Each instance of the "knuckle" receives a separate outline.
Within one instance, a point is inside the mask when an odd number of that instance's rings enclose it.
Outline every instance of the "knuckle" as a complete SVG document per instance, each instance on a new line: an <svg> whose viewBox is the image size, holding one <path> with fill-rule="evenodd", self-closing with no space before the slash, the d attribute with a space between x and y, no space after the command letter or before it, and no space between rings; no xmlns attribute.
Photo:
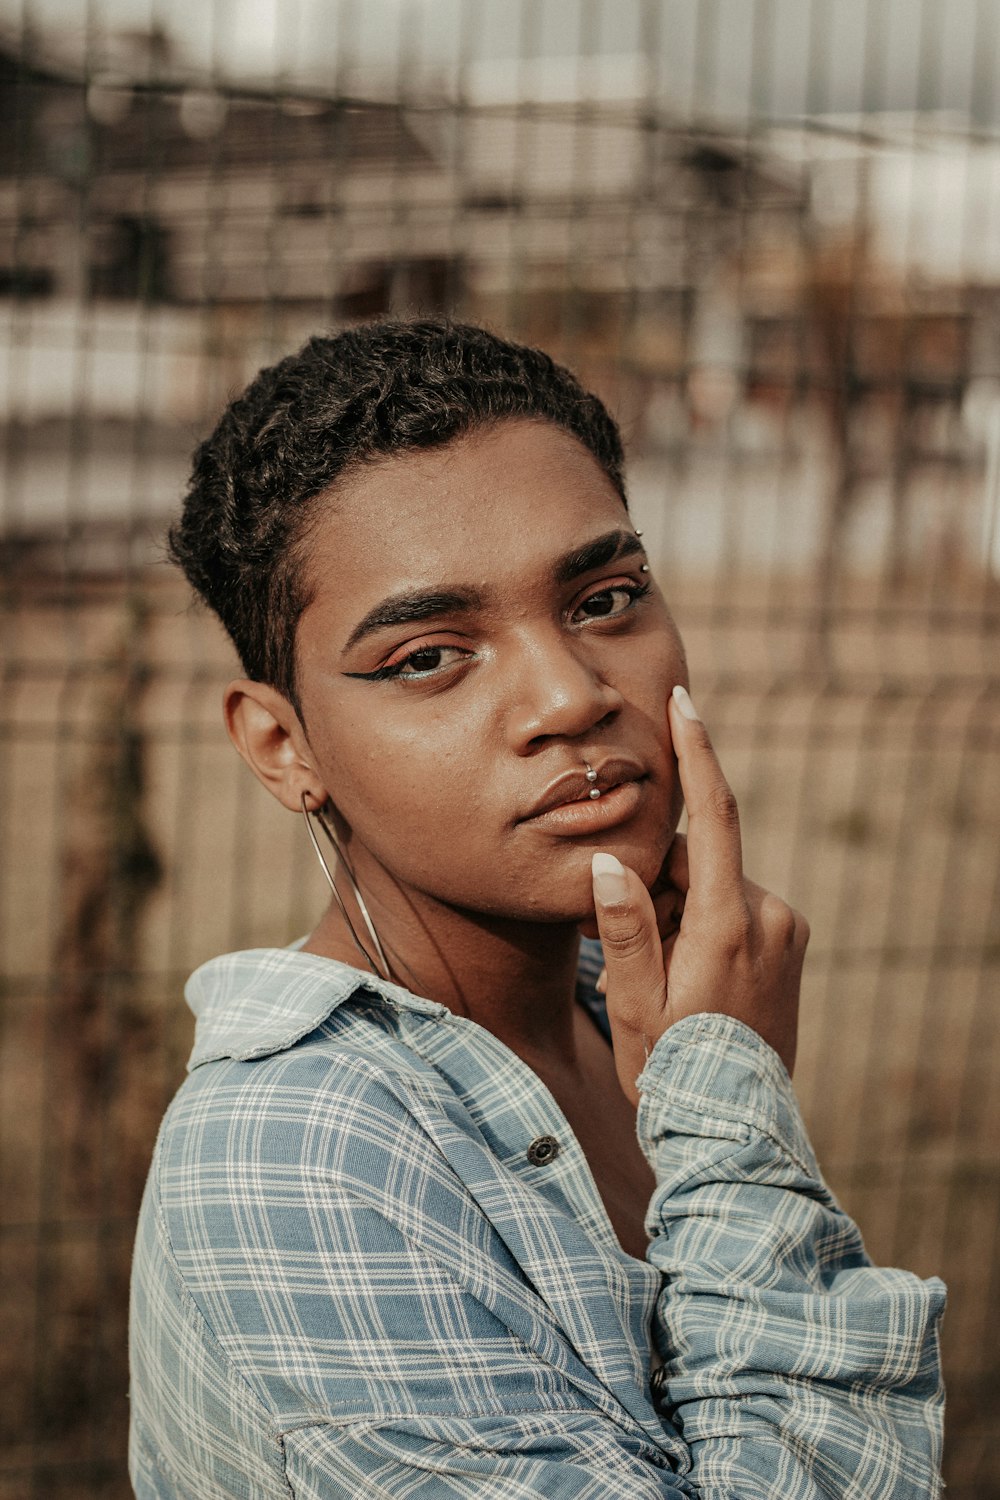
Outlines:
<svg viewBox="0 0 1000 1500"><path fill-rule="evenodd" d="M745 903L739 903L729 912L720 926L719 940L726 957L732 961L750 948L753 934L753 923L749 909Z"/></svg>
<svg viewBox="0 0 1000 1500"><path fill-rule="evenodd" d="M761 907L761 916L763 925L768 936L775 942L786 948L792 947L796 941L797 929L799 920L795 911L784 901L770 892L764 897Z"/></svg>
<svg viewBox="0 0 1000 1500"><path fill-rule="evenodd" d="M739 810L735 795L727 783L721 782L711 789L706 800L706 809L716 822L728 830L739 829Z"/></svg>
<svg viewBox="0 0 1000 1500"><path fill-rule="evenodd" d="M630 996L623 997L617 996L613 1005L608 1006L608 1015L616 1037L616 1045L623 1041L637 1043L641 1048L641 1039L643 1035L643 1010L638 1000Z"/></svg>
<svg viewBox="0 0 1000 1500"><path fill-rule="evenodd" d="M617 959L630 959L646 953L649 948L649 937L644 927L630 923L615 924L602 934L602 945L606 951L610 950Z"/></svg>

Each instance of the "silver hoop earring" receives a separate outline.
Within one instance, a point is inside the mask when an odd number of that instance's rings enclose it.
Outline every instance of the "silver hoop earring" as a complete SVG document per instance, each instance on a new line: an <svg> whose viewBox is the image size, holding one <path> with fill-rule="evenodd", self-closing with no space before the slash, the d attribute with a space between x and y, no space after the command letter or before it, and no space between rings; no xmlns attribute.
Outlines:
<svg viewBox="0 0 1000 1500"><path fill-rule="evenodd" d="M355 944L369 966L386 981L393 982L391 969L353 872L340 846L334 830L321 809L309 812L304 791L301 795L301 807L310 841L337 904ZM351 885L353 894L366 926L377 956L377 961L369 952L358 935L316 836L312 824L313 817L319 823L336 854L337 867L343 869Z"/></svg>

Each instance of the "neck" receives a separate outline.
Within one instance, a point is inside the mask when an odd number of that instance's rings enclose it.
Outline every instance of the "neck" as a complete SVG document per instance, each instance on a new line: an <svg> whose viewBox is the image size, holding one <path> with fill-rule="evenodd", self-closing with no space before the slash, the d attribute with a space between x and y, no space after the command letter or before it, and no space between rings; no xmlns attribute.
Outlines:
<svg viewBox="0 0 1000 1500"><path fill-rule="evenodd" d="M574 1001L579 932L575 924L515 922L463 911L411 894L402 901L397 887L392 901L380 899L377 882L374 889L366 882L364 896L397 983L483 1025L528 1063L553 1056L570 1062L575 1054ZM306 950L366 968L336 903L332 903L306 945ZM369 953L373 947L346 882L338 881L354 927Z"/></svg>

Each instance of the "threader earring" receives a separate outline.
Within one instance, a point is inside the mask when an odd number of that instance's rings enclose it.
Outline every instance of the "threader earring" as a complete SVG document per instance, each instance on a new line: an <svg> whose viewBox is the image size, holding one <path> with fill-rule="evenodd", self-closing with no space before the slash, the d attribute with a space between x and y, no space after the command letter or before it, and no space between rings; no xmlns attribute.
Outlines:
<svg viewBox="0 0 1000 1500"><path fill-rule="evenodd" d="M388 982L393 982L391 969L352 870L341 848L332 826L320 807L311 813L307 805L306 792L301 793L301 807L310 841L337 904L356 946L370 967ZM338 868L343 868L351 885L355 900L362 915L377 956L377 961L369 952L358 935L313 829L313 817L318 822L335 851Z"/></svg>

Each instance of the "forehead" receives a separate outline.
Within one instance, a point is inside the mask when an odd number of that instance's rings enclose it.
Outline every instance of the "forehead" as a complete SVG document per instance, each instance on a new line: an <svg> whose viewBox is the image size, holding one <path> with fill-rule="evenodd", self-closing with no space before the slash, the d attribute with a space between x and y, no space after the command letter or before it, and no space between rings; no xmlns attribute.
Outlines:
<svg viewBox="0 0 1000 1500"><path fill-rule="evenodd" d="M466 435L439 448L402 453L362 468L336 484L328 509L321 510L311 531L307 566L315 602L333 581L353 614L368 608L375 598L407 586L452 581L498 584L539 567L602 529L621 524L624 510L620 495L594 455L571 433L544 421L510 421Z"/></svg>

